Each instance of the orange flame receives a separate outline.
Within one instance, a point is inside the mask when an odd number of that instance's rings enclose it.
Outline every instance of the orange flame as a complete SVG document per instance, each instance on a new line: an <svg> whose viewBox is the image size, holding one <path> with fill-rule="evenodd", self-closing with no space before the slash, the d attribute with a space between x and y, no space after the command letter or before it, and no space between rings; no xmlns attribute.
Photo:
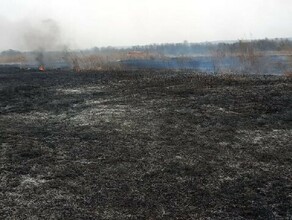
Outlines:
<svg viewBox="0 0 292 220"><path fill-rule="evenodd" d="M45 70L45 69L44 65L40 65L39 70L40 71L44 72Z"/></svg>

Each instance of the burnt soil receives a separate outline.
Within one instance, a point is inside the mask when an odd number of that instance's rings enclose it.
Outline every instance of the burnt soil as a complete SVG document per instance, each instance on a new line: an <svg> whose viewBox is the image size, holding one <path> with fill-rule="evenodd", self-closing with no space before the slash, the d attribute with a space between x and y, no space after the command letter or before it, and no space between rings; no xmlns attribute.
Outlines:
<svg viewBox="0 0 292 220"><path fill-rule="evenodd" d="M292 219L292 80L278 76L214 76L201 74L170 71L118 71L75 73L68 71L50 71L45 73L2 67L0 71L0 219Z"/></svg>

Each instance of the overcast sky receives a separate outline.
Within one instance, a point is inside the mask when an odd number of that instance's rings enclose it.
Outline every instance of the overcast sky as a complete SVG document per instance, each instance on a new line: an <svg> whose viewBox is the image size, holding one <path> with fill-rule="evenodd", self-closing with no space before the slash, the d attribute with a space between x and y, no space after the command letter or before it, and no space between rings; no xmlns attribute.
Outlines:
<svg viewBox="0 0 292 220"><path fill-rule="evenodd" d="M0 7L0 50L11 48L25 50L31 49L31 45L26 42L30 35L23 33L37 30L42 27L41 21L49 19L54 20L58 28L58 43L63 43L73 48L88 48L96 46L124 46L155 43L180 42L186 40L190 42L247 39L292 37L292 0L48 0L44 1L38 0L1 0ZM25 34L26 41L22 39Z"/></svg>

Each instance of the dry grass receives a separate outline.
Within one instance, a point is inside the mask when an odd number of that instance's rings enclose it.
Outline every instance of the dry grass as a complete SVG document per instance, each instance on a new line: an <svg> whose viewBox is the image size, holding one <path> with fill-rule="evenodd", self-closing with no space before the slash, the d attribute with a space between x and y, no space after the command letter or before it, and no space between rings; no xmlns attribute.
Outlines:
<svg viewBox="0 0 292 220"><path fill-rule="evenodd" d="M291 79L292 77L292 71L286 71L288 72L284 72L284 76L287 78Z"/></svg>
<svg viewBox="0 0 292 220"><path fill-rule="evenodd" d="M27 58L23 55L16 55L14 56L0 56L0 63L23 63L27 62Z"/></svg>
<svg viewBox="0 0 292 220"><path fill-rule="evenodd" d="M69 61L71 64L74 71L79 72L85 71L100 70L118 70L122 68L122 66L120 62L118 62L126 56L124 53L116 53L104 55L98 54L92 54L80 52L74 52L76 53L71 53L69 56Z"/></svg>

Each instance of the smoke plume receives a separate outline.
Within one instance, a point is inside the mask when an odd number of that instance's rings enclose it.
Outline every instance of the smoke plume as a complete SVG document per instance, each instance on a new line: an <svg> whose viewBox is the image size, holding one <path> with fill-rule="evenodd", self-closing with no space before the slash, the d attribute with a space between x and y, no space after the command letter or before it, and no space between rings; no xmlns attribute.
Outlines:
<svg viewBox="0 0 292 220"><path fill-rule="evenodd" d="M60 28L57 22L51 19L47 19L33 24L31 24L25 29L23 34L24 42L25 43L27 48L31 50L44 50L46 51L51 50L55 50L59 49L62 43L61 37L61 33Z"/></svg>
<svg viewBox="0 0 292 220"><path fill-rule="evenodd" d="M23 41L25 45L25 47L29 49L30 51L34 51L35 59L38 63L40 65L45 65L46 61L50 58L46 56L46 52L51 51L55 51L59 50L63 47L60 28L58 24L55 20L51 19L47 19L39 22L34 22L33 24L29 24L24 30L23 35Z"/></svg>

